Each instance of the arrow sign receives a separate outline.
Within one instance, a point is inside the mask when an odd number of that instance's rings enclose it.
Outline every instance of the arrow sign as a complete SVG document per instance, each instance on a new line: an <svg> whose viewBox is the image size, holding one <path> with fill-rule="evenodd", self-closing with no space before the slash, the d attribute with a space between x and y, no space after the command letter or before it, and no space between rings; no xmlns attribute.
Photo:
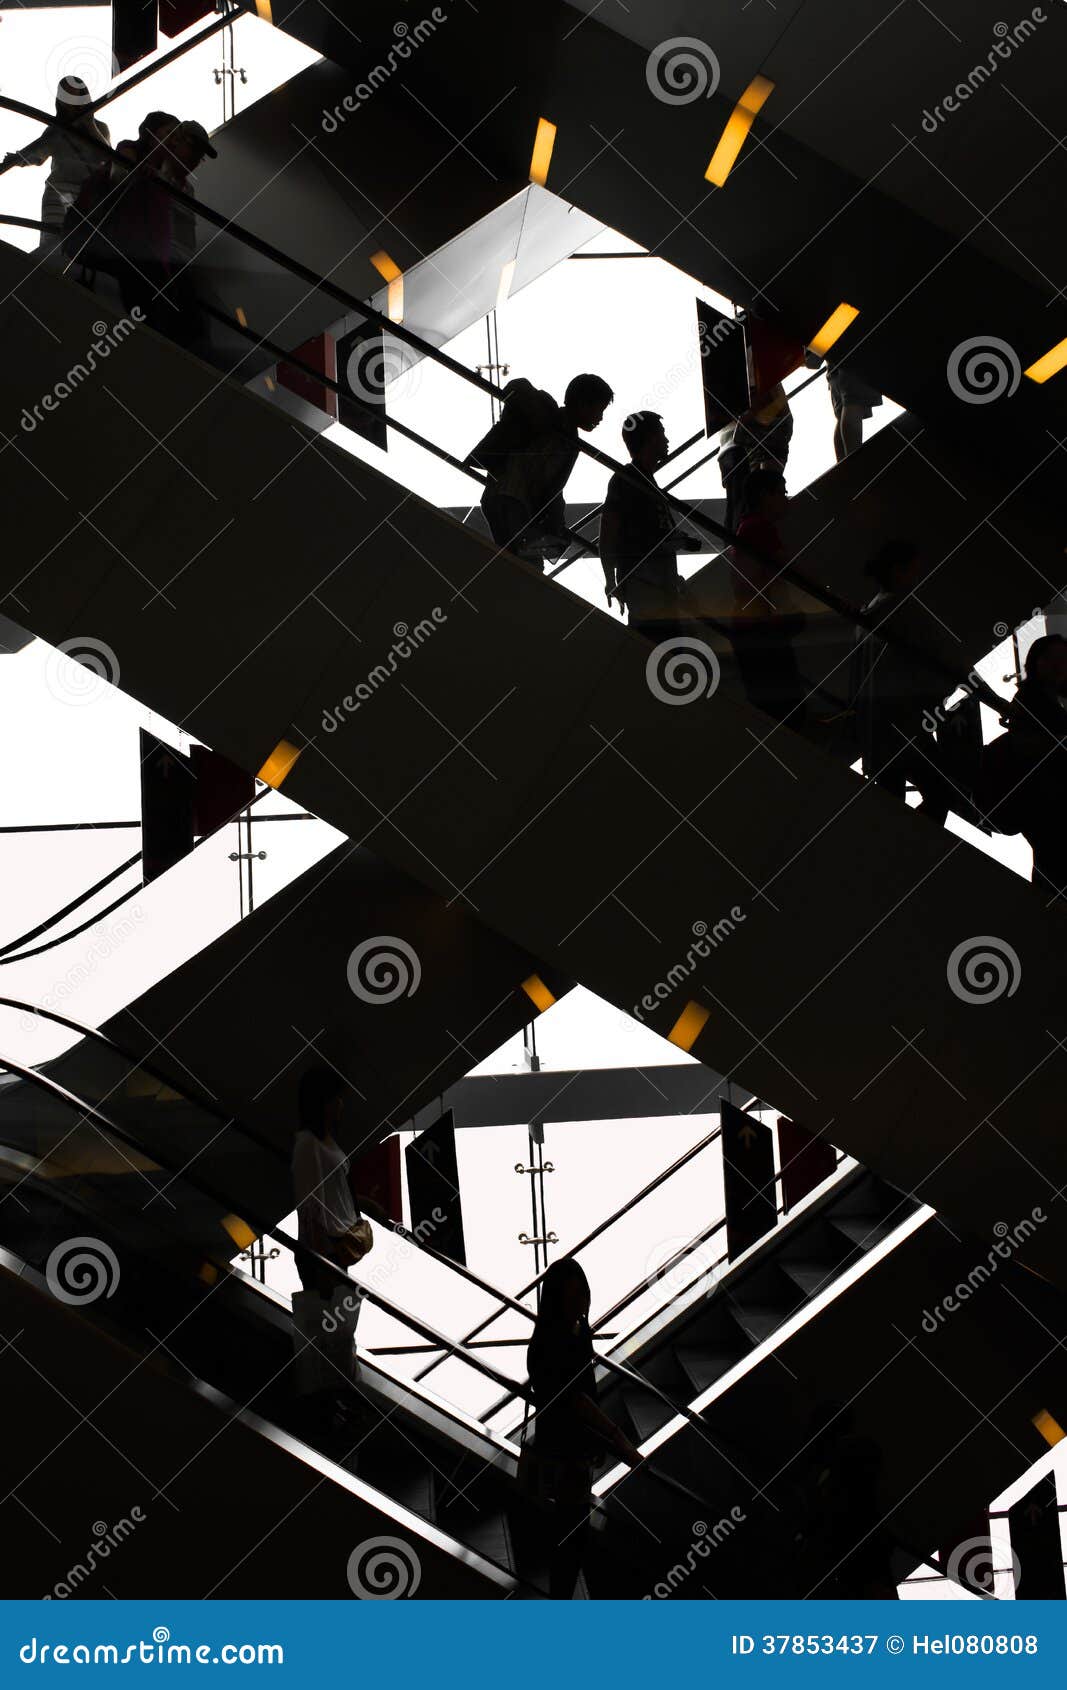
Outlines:
<svg viewBox="0 0 1067 1690"><path fill-rule="evenodd" d="M775 1227L777 1218L773 1135L769 1129L731 1104L723 1103L721 1113L724 1187L728 1257L732 1260Z"/></svg>

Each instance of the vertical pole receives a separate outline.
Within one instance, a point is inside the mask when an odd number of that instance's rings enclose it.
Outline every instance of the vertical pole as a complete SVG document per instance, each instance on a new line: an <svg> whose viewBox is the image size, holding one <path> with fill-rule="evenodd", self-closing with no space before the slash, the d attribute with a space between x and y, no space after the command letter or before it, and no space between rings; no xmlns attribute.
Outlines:
<svg viewBox="0 0 1067 1690"><path fill-rule="evenodd" d="M253 868L252 829L252 816L251 805L245 811L247 846L248 878L248 913L252 914L254 907Z"/></svg>

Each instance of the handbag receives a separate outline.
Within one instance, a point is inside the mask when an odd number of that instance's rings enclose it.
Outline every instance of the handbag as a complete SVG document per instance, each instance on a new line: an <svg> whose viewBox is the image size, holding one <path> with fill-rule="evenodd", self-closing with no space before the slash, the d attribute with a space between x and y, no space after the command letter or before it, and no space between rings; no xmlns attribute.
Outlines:
<svg viewBox="0 0 1067 1690"><path fill-rule="evenodd" d="M357 1264L372 1250L374 1241L370 1222L361 1216L344 1233L332 1236L330 1240L331 1251L336 1264L346 1268Z"/></svg>

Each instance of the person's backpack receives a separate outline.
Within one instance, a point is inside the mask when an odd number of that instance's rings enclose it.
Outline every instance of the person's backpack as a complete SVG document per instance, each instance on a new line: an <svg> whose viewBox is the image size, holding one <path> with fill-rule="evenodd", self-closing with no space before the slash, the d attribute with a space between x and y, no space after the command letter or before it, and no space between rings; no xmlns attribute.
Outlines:
<svg viewBox="0 0 1067 1690"><path fill-rule="evenodd" d="M490 429L469 452L467 460L497 479L503 474L513 453L524 452L538 435L551 430L558 419L559 412L556 403L548 393L535 389L526 378L517 378L504 388L504 401L500 416Z"/></svg>
<svg viewBox="0 0 1067 1690"><path fill-rule="evenodd" d="M984 746L974 794L976 805L996 831L1006 834L1014 834L1023 831L1025 816L1024 800L1027 774L1027 758L1022 754L1012 733L1005 732Z"/></svg>

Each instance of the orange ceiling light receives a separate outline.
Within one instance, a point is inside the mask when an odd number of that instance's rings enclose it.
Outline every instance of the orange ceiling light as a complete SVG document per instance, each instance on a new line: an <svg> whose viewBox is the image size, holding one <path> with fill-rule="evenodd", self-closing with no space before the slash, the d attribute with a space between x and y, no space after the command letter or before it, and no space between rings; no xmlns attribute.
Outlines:
<svg viewBox="0 0 1067 1690"><path fill-rule="evenodd" d="M544 1014L557 1000L538 974L533 974L521 983L521 988L539 1011Z"/></svg>
<svg viewBox="0 0 1067 1690"><path fill-rule="evenodd" d="M546 185L558 127L548 119L541 117L538 122L531 158L529 178L532 183L542 186Z"/></svg>
<svg viewBox="0 0 1067 1690"><path fill-rule="evenodd" d="M1046 1410L1041 1410L1032 1418L1032 1423L1050 1446L1054 1446L1064 1439L1067 1434L1051 1414Z"/></svg>
<svg viewBox="0 0 1067 1690"><path fill-rule="evenodd" d="M1043 384L1067 365L1067 339L1063 339L1024 371L1025 375L1036 383Z"/></svg>
<svg viewBox="0 0 1067 1690"><path fill-rule="evenodd" d="M843 301L814 335L808 347L809 352L823 358L829 350L859 316L859 310Z"/></svg>
<svg viewBox="0 0 1067 1690"><path fill-rule="evenodd" d="M301 754L301 748L295 746L287 740L283 739L278 744L258 772L257 778L274 789L280 788Z"/></svg>
<svg viewBox="0 0 1067 1690"><path fill-rule="evenodd" d="M371 256L370 262L387 284L387 313L391 321L402 324L404 314L404 296L403 275L400 269L388 254L382 249Z"/></svg>
<svg viewBox="0 0 1067 1690"><path fill-rule="evenodd" d="M756 117L775 87L774 82L762 75L757 75L753 79L733 110L705 172L705 179L717 187L724 185L736 161Z"/></svg>
<svg viewBox="0 0 1067 1690"><path fill-rule="evenodd" d="M710 1017L710 1011L691 999L676 1021L667 1036L670 1042L686 1052L690 1051Z"/></svg>

